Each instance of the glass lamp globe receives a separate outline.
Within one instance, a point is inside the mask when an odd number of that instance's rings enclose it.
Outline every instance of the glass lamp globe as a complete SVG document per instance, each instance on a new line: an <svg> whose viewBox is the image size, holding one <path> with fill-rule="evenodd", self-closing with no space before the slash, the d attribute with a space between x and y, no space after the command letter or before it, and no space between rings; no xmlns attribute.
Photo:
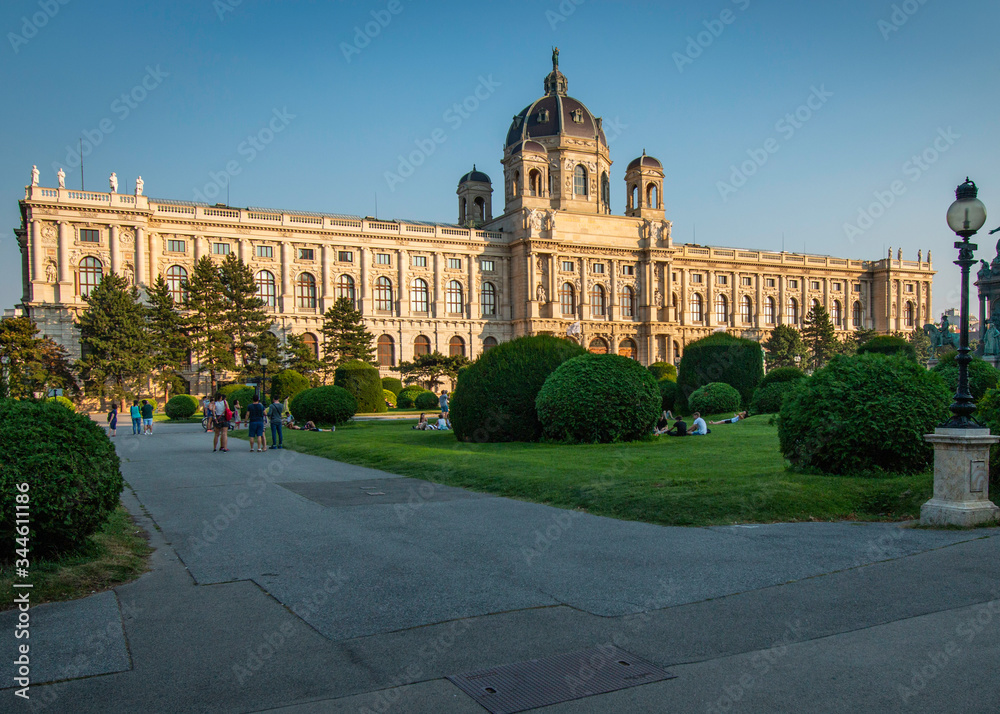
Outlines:
<svg viewBox="0 0 1000 714"><path fill-rule="evenodd" d="M952 231L965 238L974 234L984 226L986 219L986 209L983 203L977 198L978 190L975 184L968 179L956 189L956 201L952 203L947 212L947 222Z"/></svg>
<svg viewBox="0 0 1000 714"><path fill-rule="evenodd" d="M259 361L259 363L262 367L266 367L268 363L268 359L265 357L261 357Z"/></svg>

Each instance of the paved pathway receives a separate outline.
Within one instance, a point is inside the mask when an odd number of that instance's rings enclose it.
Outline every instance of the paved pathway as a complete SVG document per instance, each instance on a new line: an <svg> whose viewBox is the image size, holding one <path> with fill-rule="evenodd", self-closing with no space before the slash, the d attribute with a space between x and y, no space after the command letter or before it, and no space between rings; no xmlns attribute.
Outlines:
<svg viewBox="0 0 1000 714"><path fill-rule="evenodd" d="M444 676L612 643L678 676L674 679L547 707L546 712L785 711L997 711L1000 661L1000 530L924 531L883 524L789 524L711 528L668 528L608 519L454 489L287 451L249 452L245 442L233 441L230 453L211 453L209 437L194 425L157 425L155 436L117 438L127 482L126 504L152 534L152 571L134 583L79 601L33 609L33 706L25 707L4 689L1 711L118 712L483 712ZM14 612L2 614L3 632L13 633ZM5 661L5 685L14 674Z"/></svg>

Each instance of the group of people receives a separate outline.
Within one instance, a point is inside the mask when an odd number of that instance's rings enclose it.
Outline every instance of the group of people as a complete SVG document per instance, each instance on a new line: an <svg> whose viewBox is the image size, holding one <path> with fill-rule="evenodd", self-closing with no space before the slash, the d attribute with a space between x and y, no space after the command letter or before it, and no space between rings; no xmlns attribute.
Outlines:
<svg viewBox="0 0 1000 714"><path fill-rule="evenodd" d="M436 424L429 424L426 413L421 413L417 424L411 428L418 430L449 430L452 428L449 418L449 399L447 390L442 392L439 398L440 413L438 414Z"/></svg>
<svg viewBox="0 0 1000 714"><path fill-rule="evenodd" d="M654 429L653 435L682 436L706 435L712 433L707 424L717 425L722 424L734 424L749 417L748 411L742 411L734 414L731 418L717 421L707 422L702 418L700 412L693 412L692 429L688 429L687 422L679 416L674 416L670 410L663 411ZM673 420L673 427L669 425Z"/></svg>
<svg viewBox="0 0 1000 714"><path fill-rule="evenodd" d="M258 395L254 396L246 411L250 452L262 452L268 449L283 449L282 417L284 408L280 401L275 397L267 408L262 404ZM241 409L238 402L234 402L232 409L220 392L214 400L204 399L203 406L206 417L210 417L213 434L213 451L228 452L228 431L232 422L241 423ZM269 420L271 428L271 447L267 446L264 432L265 414Z"/></svg>
<svg viewBox="0 0 1000 714"><path fill-rule="evenodd" d="M154 407L144 398L140 404L139 400L134 400L129 410L132 423L132 435L152 435L153 431L152 427ZM111 438L116 436L118 416L118 406L115 402L107 416L108 426L108 434Z"/></svg>

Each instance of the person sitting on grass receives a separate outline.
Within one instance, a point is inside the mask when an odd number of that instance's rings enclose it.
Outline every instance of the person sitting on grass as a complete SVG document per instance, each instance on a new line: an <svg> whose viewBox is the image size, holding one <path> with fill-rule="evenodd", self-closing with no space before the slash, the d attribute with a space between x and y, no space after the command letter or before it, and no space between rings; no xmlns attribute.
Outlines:
<svg viewBox="0 0 1000 714"><path fill-rule="evenodd" d="M413 429L420 430L427 430L430 426L427 421L426 413L421 413L417 424L412 427Z"/></svg>
<svg viewBox="0 0 1000 714"><path fill-rule="evenodd" d="M674 417L669 409L662 412L661 416L654 427L653 434L657 436L661 435L667 432L669 426L670 420L675 418Z"/></svg>
<svg viewBox="0 0 1000 714"><path fill-rule="evenodd" d="M678 416L672 428L663 432L669 436L687 436L688 434L686 422Z"/></svg>
<svg viewBox="0 0 1000 714"><path fill-rule="evenodd" d="M440 412L437 422L437 430L449 430L451 427L450 423L445 412Z"/></svg>
<svg viewBox="0 0 1000 714"><path fill-rule="evenodd" d="M749 415L747 411L743 411L735 414L732 418L718 421L712 421L707 423L714 425L721 424L734 424L742 420L747 419Z"/></svg>
<svg viewBox="0 0 1000 714"><path fill-rule="evenodd" d="M694 412L693 415L694 420L691 435L706 435L712 432L707 426L706 422L701 416L699 412Z"/></svg>

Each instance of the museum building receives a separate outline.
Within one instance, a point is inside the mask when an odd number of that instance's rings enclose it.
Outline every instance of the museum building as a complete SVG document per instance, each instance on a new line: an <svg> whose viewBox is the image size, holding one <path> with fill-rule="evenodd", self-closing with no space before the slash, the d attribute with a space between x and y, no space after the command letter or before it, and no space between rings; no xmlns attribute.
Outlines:
<svg viewBox="0 0 1000 714"><path fill-rule="evenodd" d="M553 70L544 79L544 95L513 116L503 150L503 213L494 218L492 180L475 166L458 180L456 224L383 219L340 214L237 207L146 197L140 177L134 194L119 194L114 174L107 193L66 189L61 171L56 188L41 187L36 168L20 202L21 226L14 230L22 257L23 308L42 330L79 356L79 338L73 324L89 293L110 270L142 288L161 273L179 301L195 262L206 255L219 261L232 252L252 268L278 337L298 333L320 354L322 314L339 296L353 300L376 339L379 364L386 374L402 360L433 351L473 358L500 342L528 334L570 335L595 352L615 352L647 363L678 360L688 343L720 329L761 341L779 323L800 328L812 304L826 307L839 333L865 327L885 332L911 330L932 321L932 257L903 260L901 252L876 261L674 243L664 207L662 162L644 153L628 163L624 177L625 215L611 214L610 154L601 119L567 93L568 83L553 55Z"/></svg>

